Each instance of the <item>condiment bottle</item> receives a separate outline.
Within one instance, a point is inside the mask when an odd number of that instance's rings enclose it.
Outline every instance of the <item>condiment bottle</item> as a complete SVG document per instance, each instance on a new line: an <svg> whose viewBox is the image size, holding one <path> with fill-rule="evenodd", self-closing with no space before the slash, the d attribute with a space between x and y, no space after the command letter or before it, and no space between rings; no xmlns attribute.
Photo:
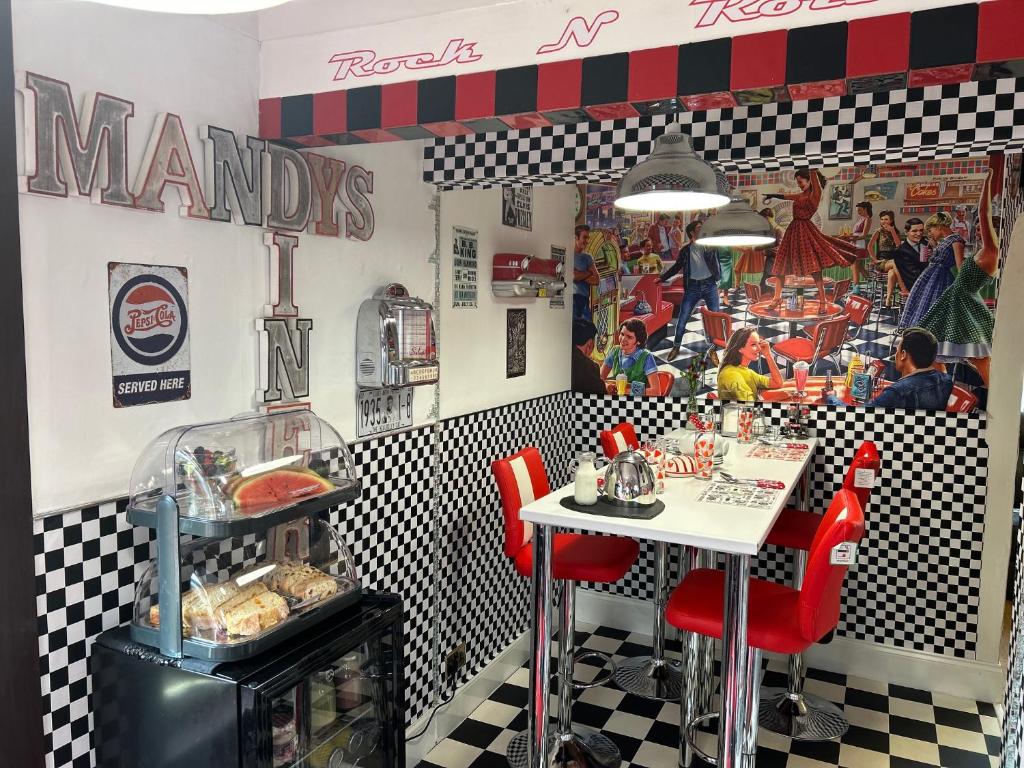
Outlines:
<svg viewBox="0 0 1024 768"><path fill-rule="evenodd" d="M599 473L597 465L598 460L594 452L584 452L572 463L575 464L574 499L577 504L588 506L596 503L599 495L598 488L598 481Z"/></svg>

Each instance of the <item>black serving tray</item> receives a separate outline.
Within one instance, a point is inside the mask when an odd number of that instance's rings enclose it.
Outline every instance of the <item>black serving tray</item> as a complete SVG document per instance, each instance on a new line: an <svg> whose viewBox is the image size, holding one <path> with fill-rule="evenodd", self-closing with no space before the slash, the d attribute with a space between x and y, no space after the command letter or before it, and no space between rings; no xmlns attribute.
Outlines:
<svg viewBox="0 0 1024 768"><path fill-rule="evenodd" d="M183 656L210 662L227 662L243 660L259 654L285 640L314 627L325 619L342 611L360 600L363 593L362 587L357 585L346 593L337 595L288 619L248 641L226 643L182 637L181 647ZM133 623L130 627L130 636L134 642L154 648L158 653L160 646L160 633L158 628Z"/></svg>
<svg viewBox="0 0 1024 768"><path fill-rule="evenodd" d="M261 531L301 517L315 515L337 505L357 499L361 494L361 483L357 480L332 480L338 487L328 493L301 501L289 507L265 514L248 517L240 516L224 520L178 515L178 533L208 538L223 539ZM153 506L129 506L126 513L128 522L138 526L157 528L156 504L160 497L156 496L152 498Z"/></svg>
<svg viewBox="0 0 1024 768"><path fill-rule="evenodd" d="M560 505L571 510L587 514L632 519L639 519L648 520L657 517L665 508L664 502L657 500L651 505L637 505L629 506L614 504L600 497L594 505L581 505L576 503L572 495L563 497L559 501Z"/></svg>

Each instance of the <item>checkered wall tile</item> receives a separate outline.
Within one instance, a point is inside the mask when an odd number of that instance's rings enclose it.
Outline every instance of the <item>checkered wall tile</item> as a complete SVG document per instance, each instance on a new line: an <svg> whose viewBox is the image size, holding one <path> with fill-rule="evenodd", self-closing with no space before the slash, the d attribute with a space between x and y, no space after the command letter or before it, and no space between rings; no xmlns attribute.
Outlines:
<svg viewBox="0 0 1024 768"><path fill-rule="evenodd" d="M821 513L841 483L845 469L863 439L876 442L883 459L877 490L868 511L867 532L859 550L858 565L851 571L844 588L844 608L838 632L849 637L962 658L975 658L988 456L983 415L883 410L813 408L810 428L824 439L812 466L811 508ZM579 450L599 448L599 432L626 420L633 423L642 442L683 424L686 400L617 398L574 393L572 430ZM652 561L650 547L642 549L641 559L623 582L601 588L619 594L653 600ZM755 575L776 580L788 579L793 559L769 546L755 562ZM770 424L781 424L782 408L776 407L766 413ZM946 446L941 454L934 446Z"/></svg>
<svg viewBox="0 0 1024 768"><path fill-rule="evenodd" d="M1004 696L1004 714L1002 726L1002 751L1000 759L1000 768L1021 768L1021 746L1024 741L1024 676L1024 599L1024 572L1022 556L1024 552L1024 526L1020 526L1017 535L1017 550L1015 566L1016 578L1014 583L1011 622L1011 634L1007 667L1007 684Z"/></svg>
<svg viewBox="0 0 1024 768"><path fill-rule="evenodd" d="M528 625L529 581L517 574L503 551L504 538L500 500L490 466L491 462L532 444L541 451L552 488L561 486L569 481L568 463L575 454L573 443L568 437L568 419L572 395L567 392L446 420L442 423L441 442L440 536L438 545L441 555L438 602L441 658L460 641L467 644L468 662L463 681L498 656Z"/></svg>
<svg viewBox="0 0 1024 768"><path fill-rule="evenodd" d="M842 165L910 161L1018 150L1024 145L1024 78L1006 78L820 99L681 113L677 116L699 154L727 172L761 171L812 164ZM674 116L657 115L602 122L555 125L528 130L438 138L424 147L424 180L446 188L474 188L508 184L556 184L612 181L650 153L654 139Z"/></svg>
<svg viewBox="0 0 1024 768"><path fill-rule="evenodd" d="M91 768L94 762L91 743L92 719L88 699L92 687L86 661L96 634L131 621L135 585L156 553L155 535L147 529L131 527L123 516L126 500L35 520L34 541L41 681L48 768ZM406 615L407 720L420 716L429 704L430 494L433 430L428 427L368 440L351 447L364 491L361 499L331 512L331 520L351 549L364 586L402 593ZM220 571L243 563L254 555L254 536L232 542L224 542L203 565Z"/></svg>

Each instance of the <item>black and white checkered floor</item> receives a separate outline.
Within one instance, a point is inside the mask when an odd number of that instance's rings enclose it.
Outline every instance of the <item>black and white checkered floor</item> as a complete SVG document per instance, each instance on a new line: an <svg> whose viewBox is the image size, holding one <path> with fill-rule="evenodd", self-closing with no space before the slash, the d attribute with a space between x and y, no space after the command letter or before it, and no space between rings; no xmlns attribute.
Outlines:
<svg viewBox="0 0 1024 768"><path fill-rule="evenodd" d="M965 699L811 669L805 690L841 704L852 726L839 742L797 742L760 729L756 768L931 768L995 768L998 764L1001 734L994 705ZM623 757L622 767L673 768L678 762L679 705L646 700L623 692L611 684L581 691L574 697L573 722L599 729L617 744ZM526 727L528 669L520 668L426 757L418 768L507 768L505 750L510 740ZM577 646L613 654L617 660L650 653L650 637L604 627L580 625L577 629ZM768 686L785 686L785 662L769 661L762 683ZM705 732L698 736L702 748L714 753L715 735ZM577 680L593 679L598 669L577 665Z"/></svg>

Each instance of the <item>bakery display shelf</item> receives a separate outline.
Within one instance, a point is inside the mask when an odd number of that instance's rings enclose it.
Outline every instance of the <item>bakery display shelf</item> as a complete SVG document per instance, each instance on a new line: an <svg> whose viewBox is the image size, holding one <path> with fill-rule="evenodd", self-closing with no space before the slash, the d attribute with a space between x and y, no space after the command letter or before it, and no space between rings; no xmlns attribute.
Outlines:
<svg viewBox="0 0 1024 768"><path fill-rule="evenodd" d="M340 592L288 617L280 623L254 637L237 639L227 642L184 636L181 641L181 652L186 656L206 661L225 662L247 659L268 649L287 639L315 626L323 620L336 614L360 600L362 593L362 587L357 582L344 592ZM160 629L149 624L133 623L130 628L132 641L155 647L160 645Z"/></svg>
<svg viewBox="0 0 1024 768"><path fill-rule="evenodd" d="M264 513L257 513L246 516L235 516L223 518L194 516L179 513L177 527L178 533L207 538L222 539L260 532L274 526L307 516L313 516L331 508L357 499L362 492L359 480L332 478L335 489L321 495L302 500L290 506ZM159 527L157 508L160 497L137 499L127 510L127 520L134 525L155 529ZM189 491L180 491L175 498L179 510L187 507Z"/></svg>

